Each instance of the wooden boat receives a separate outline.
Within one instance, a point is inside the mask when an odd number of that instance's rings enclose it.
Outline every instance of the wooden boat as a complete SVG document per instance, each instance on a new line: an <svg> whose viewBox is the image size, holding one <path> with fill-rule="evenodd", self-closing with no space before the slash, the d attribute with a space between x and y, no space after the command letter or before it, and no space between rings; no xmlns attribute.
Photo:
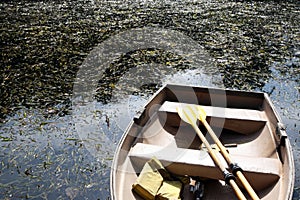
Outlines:
<svg viewBox="0 0 300 200"><path fill-rule="evenodd" d="M146 105L140 116L134 118L123 135L116 150L111 170L111 199L120 200L143 199L132 190L132 186L136 181L145 163L155 156L170 173L183 176L198 177L203 181L204 187L202 199L237 199L231 187L224 183L224 178L208 154L205 148L193 129L190 125L182 121L177 112L176 107L184 104L201 105L206 112L208 121L232 157L243 169L243 173L259 197L265 200L286 200L292 198L294 179L294 166L291 147L283 124L267 94L256 92L252 92L174 85L166 85L155 94ZM187 188L183 188L181 196L184 199L194 199ZM221 155L216 148L217 154L227 168L230 169ZM239 181L238 183L247 198L251 199L243 189ZM205 133L204 127L199 122L199 127Z"/></svg>

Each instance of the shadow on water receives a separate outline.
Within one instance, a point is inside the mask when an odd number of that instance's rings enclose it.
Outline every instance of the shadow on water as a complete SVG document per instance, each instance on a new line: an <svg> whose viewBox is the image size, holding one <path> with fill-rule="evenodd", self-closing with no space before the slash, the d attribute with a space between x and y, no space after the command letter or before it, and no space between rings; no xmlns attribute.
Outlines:
<svg viewBox="0 0 300 200"><path fill-rule="evenodd" d="M130 119L119 118L118 112L125 106L131 118L147 99L165 82L187 83L198 85L216 85L206 80L210 78L197 73L197 69L191 68L188 61L182 56L158 49L142 49L127 53L111 64L99 82L96 97L97 101L93 102L95 110L92 116L86 116L86 125L91 124L89 131L107 136L109 141L94 140L84 141L77 134L71 108L73 84L79 67L92 49L100 43L122 31L145 26L168 28L181 32L199 43L213 57L223 79L224 87L229 88L263 91L269 93L285 123L293 146L296 169L296 177L294 199L299 199L300 175L299 112L300 108L299 101L299 59L300 55L299 26L299 3L295 1L248 1L244 2L226 1L205 2L201 1L158 1L151 3L144 1L125 2L121 1L77 1L65 0L61 1L0 1L0 30L0 111L0 198L9 199L42 198L47 199L70 198L105 199L109 198L109 173L113 152L105 150L110 146L115 146ZM135 75L139 74L138 70L153 64L166 66L164 71L151 71L148 83L132 89L130 83L139 79L127 73L136 68ZM95 156L86 148L85 144L91 142L99 154ZM126 103L117 101L126 94ZM91 126L94 122L98 122L96 126Z"/></svg>

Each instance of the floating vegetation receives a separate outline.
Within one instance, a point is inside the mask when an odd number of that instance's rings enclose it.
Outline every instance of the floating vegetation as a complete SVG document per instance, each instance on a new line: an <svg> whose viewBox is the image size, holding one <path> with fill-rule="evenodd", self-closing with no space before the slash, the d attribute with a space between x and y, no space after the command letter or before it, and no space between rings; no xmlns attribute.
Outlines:
<svg viewBox="0 0 300 200"><path fill-rule="evenodd" d="M64 103L68 102L72 93L73 82L80 64L92 49L98 44L118 32L138 27L155 26L181 31L204 46L213 58L215 58L220 71L224 77L224 83L226 87L241 89L250 89L261 88L270 76L269 66L274 62L285 62L286 58L290 58L299 54L299 15L298 11L299 5L295 2L274 1L260 2L255 1L241 2L186 2L157 2L153 4L137 2L128 3L119 1L108 2L83 0L76 2L68 0L60 2L52 1L42 2L20 1L1 2L0 6L2 11L0 15L1 21L0 47L1 57L1 105L1 118L15 110L20 106L50 108L58 103ZM147 62L151 59L160 60L167 62L170 58L160 52L141 62ZM130 67L129 60L123 59L121 64L125 67Z"/></svg>

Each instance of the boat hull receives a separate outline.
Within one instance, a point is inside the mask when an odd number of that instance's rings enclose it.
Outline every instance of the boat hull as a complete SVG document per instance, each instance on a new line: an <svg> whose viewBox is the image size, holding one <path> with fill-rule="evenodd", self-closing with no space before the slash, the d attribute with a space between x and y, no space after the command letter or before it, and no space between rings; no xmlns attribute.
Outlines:
<svg viewBox="0 0 300 200"><path fill-rule="evenodd" d="M116 150L111 170L111 198L117 200L142 199L132 191L132 186L135 182L145 163L154 156L159 159L167 170L174 174L200 178L204 184L204 194L203 199L236 199L235 195L231 188L225 184L222 175L211 159L202 143L190 125L181 121L176 110L178 106L185 104L192 104L201 105L207 114L207 120L229 152L232 157L243 169L246 177L261 199L280 199L284 200L292 198L294 179L294 167L291 146L281 120L267 94L263 93L228 90L212 88L196 87L173 85L166 85L155 94L145 106L141 115L133 119L124 133ZM193 199L193 195L189 191L184 189L183 193L184 199ZM217 155L226 167L230 168L216 148ZM199 123L200 129L205 131L203 126Z"/></svg>

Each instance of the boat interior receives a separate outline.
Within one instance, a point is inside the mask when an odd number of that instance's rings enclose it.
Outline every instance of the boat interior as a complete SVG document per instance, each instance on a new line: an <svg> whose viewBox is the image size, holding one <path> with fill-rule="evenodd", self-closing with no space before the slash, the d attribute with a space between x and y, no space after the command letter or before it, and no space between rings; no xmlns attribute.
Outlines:
<svg viewBox="0 0 300 200"><path fill-rule="evenodd" d="M222 174L210 157L206 148L202 143L192 127L181 120L177 112L177 108L182 105L191 104L201 105L207 115L206 119L222 143L227 149L232 158L243 170L244 175L261 199L277 199L281 196L287 195L288 187L284 184L290 182L290 177L286 176L289 170L287 165L289 158L285 143L286 135L284 130L278 129L278 118L267 96L262 93L251 93L202 88L193 88L192 92L180 87L174 88L170 86L161 91L148 103L140 117L135 118L129 126L121 141L114 167L116 168L113 186L116 191L115 199L142 199L131 190L132 185L136 180L145 163L155 156L171 174L197 177L204 184L203 199L237 199L231 187L225 184ZM197 125L205 135L221 162L230 170L225 160L219 152L218 148L213 142L200 120ZM195 199L193 195L186 186L181 195L183 199ZM251 198L243 191L246 197ZM238 186L243 187L238 181Z"/></svg>

